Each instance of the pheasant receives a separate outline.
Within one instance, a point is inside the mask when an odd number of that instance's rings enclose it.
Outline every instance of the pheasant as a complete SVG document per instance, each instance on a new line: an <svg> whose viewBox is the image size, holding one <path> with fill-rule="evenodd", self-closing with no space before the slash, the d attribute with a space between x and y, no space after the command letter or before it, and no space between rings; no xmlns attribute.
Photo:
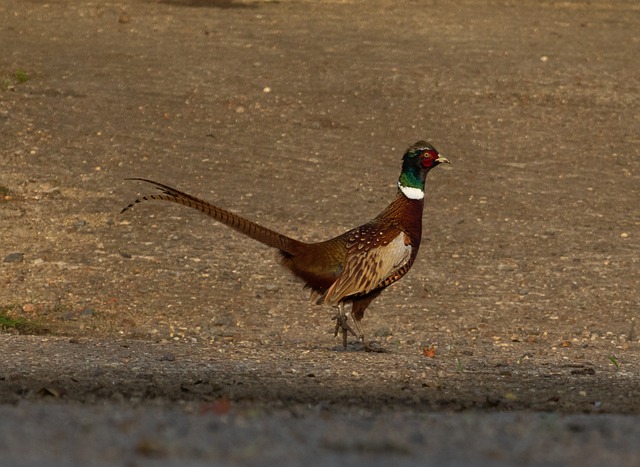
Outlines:
<svg viewBox="0 0 640 467"><path fill-rule="evenodd" d="M160 200L172 202L196 209L239 232L277 250L281 264L305 283L305 287L311 289L312 302L338 307L334 337L341 333L343 346L347 348L347 334L351 334L362 340L364 349L368 351L385 351L380 347L372 345L364 331L361 321L368 306L387 287L403 277L415 261L421 241L425 181L428 172L441 163L450 163L432 145L424 141L419 141L407 149L402 160L402 168L398 183L397 193L390 205L371 221L326 241L311 243L302 242L260 225L222 208L163 184L142 178L129 178L154 185L161 193L141 197L122 209L122 213L143 201ZM345 307L346 303L352 303L350 312L355 330L348 323Z"/></svg>

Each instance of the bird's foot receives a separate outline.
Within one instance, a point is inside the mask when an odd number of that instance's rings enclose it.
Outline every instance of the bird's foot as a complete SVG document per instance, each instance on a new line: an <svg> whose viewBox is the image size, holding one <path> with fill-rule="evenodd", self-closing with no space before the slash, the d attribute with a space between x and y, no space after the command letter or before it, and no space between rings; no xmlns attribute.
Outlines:
<svg viewBox="0 0 640 467"><path fill-rule="evenodd" d="M348 317L343 313L339 313L331 319L336 321L334 337L337 337L339 332L342 334L343 346L346 350L347 344L347 333L349 332L353 335L357 337L357 335L348 323Z"/></svg>

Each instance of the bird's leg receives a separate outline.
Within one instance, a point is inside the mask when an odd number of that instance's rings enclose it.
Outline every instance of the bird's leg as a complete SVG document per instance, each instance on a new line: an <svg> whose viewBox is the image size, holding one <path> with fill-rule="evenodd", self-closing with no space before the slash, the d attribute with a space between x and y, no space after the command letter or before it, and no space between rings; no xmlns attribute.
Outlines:
<svg viewBox="0 0 640 467"><path fill-rule="evenodd" d="M377 352L381 353L386 351L384 348L373 345L370 343L364 332L364 329L362 325L361 316L359 320L352 312L352 317L355 329L358 335L356 336L361 339L362 339L365 351L370 352Z"/></svg>
<svg viewBox="0 0 640 467"><path fill-rule="evenodd" d="M344 303L341 301L338 305L339 311L331 320L336 320L336 324L335 328L334 337L337 337L338 333L342 332L343 346L346 350L347 344L347 334L349 331L353 335L357 337L358 336L351 327L348 323L348 318L344 310Z"/></svg>
<svg viewBox="0 0 640 467"><path fill-rule="evenodd" d="M366 336L361 322L364 316L364 312L373 299L375 299L380 294L380 290L366 296L358 298L352 301L351 316L355 327L358 333L358 338L362 339L365 351L372 352L385 352L385 349L371 344Z"/></svg>

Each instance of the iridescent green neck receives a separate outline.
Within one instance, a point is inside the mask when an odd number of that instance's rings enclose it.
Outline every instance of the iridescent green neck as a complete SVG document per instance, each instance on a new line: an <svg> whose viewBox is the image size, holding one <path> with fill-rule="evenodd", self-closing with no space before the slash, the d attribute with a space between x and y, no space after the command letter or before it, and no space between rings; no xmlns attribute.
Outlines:
<svg viewBox="0 0 640 467"><path fill-rule="evenodd" d="M398 187L408 199L424 199L424 182L421 177L420 171L415 167L406 163L398 180Z"/></svg>

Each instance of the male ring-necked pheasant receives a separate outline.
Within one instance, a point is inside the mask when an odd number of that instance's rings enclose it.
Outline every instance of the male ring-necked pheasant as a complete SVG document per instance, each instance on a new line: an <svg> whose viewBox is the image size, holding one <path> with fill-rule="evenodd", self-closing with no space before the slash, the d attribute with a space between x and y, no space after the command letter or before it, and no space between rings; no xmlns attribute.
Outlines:
<svg viewBox="0 0 640 467"><path fill-rule="evenodd" d="M162 193L142 197L125 207L123 212L144 200L163 200L177 203L199 210L220 222L262 243L279 250L281 264L305 282L306 286L312 290L312 299L318 304L325 304L338 307L335 334L342 333L343 345L347 346L347 331L363 341L364 349L370 351L382 351L377 347L372 346L364 332L361 322L366 308L384 289L404 276L412 265L418 252L421 241L425 180L428 172L440 163L449 163L432 145L424 141L418 141L404 152L396 197L387 208L371 221L326 241L315 243L307 243L299 241L248 220L238 215L158 182L139 178L130 179L147 182L159 189ZM355 331L349 325L344 309L346 303L352 303L351 313Z"/></svg>

